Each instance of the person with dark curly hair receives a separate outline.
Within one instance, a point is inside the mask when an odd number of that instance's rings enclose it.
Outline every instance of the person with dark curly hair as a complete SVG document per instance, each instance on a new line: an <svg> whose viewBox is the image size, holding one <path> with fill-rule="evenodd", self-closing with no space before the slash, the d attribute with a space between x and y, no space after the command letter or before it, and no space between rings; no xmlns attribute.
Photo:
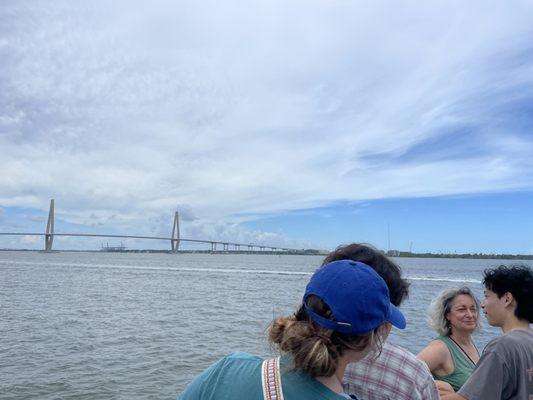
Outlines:
<svg viewBox="0 0 533 400"><path fill-rule="evenodd" d="M376 357L367 357L356 363L349 364L345 371L343 382L344 391L348 394L352 394L359 398L367 400L439 400L439 394L434 380L426 364L409 351L388 341L383 344L381 353ZM364 263L376 271L386 283L389 290L391 303L398 307L409 294L409 282L403 278L400 266L382 252L369 244L361 243L352 243L339 246L325 257L323 265L336 260L348 259Z"/></svg>
<svg viewBox="0 0 533 400"><path fill-rule="evenodd" d="M319 400L341 400L351 397L344 393L341 382L348 363L359 361L372 352L379 353L393 325L402 329L407 325L403 314L391 303L386 283L372 268L363 263L350 260L339 260L324 265L315 272L308 283L301 305L294 315L273 319L269 331L269 340L282 352L279 357L264 360L246 353L233 353L223 358L199 375L178 398L178 400L227 400L231 399L268 400Z"/></svg>
<svg viewBox="0 0 533 400"><path fill-rule="evenodd" d="M489 324L502 329L504 334L494 339L486 346L480 359L474 371L470 377L457 393L441 393L442 400L533 400L533 331L530 326L533 321L533 271L527 266L502 266L485 270L483 282L485 289L485 297L481 305Z"/></svg>

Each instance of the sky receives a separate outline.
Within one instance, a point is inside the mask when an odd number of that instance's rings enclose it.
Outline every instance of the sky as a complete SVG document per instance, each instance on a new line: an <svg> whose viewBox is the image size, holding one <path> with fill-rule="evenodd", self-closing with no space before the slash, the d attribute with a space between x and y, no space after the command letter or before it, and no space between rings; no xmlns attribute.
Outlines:
<svg viewBox="0 0 533 400"><path fill-rule="evenodd" d="M44 232L50 199L56 199L56 232L126 234L170 236L174 212L179 211L182 238L230 241L299 248L331 249L339 244L362 240L383 249L444 252L533 253L533 1L414 2L356 1L123 1L3 0L0 9L0 232ZM36 236L0 236L0 248L42 248L44 239ZM57 248L88 249L100 247L102 240L56 238ZM128 242L127 247L169 247L168 243Z"/></svg>

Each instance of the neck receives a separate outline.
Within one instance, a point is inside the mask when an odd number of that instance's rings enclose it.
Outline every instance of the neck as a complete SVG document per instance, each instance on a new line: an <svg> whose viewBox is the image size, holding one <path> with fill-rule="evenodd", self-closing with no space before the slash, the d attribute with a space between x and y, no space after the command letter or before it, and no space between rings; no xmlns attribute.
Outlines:
<svg viewBox="0 0 533 400"><path fill-rule="evenodd" d="M343 377L344 377L344 373L348 363L346 360L342 359L340 361L339 359L339 364L337 370L336 370L334 375L341 385L342 385Z"/></svg>
<svg viewBox="0 0 533 400"><path fill-rule="evenodd" d="M465 345L469 345L471 342L471 334L470 332L454 330L451 332L450 337L458 343L461 344Z"/></svg>
<svg viewBox="0 0 533 400"><path fill-rule="evenodd" d="M316 379L331 390L336 393L343 393L342 382L343 378L346 367L347 367L348 361L345 357L341 357L338 361L338 366L335 372L332 376L327 377L323 376L317 377Z"/></svg>
<svg viewBox="0 0 533 400"><path fill-rule="evenodd" d="M505 321L501 328L503 332L504 333L508 333L514 330L522 330L531 331L530 325L528 321L526 320L515 318L517 317L513 315L512 317Z"/></svg>

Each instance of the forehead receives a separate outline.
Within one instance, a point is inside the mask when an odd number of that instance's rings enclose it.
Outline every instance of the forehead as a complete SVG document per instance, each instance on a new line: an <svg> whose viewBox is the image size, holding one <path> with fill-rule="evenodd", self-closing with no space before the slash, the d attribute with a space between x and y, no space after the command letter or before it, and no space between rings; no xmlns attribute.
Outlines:
<svg viewBox="0 0 533 400"><path fill-rule="evenodd" d="M470 306L475 305L475 303L471 296L466 294L459 294L453 299L452 306L455 307L466 306Z"/></svg>
<svg viewBox="0 0 533 400"><path fill-rule="evenodd" d="M495 294L496 293L491 290L486 288L484 291L485 296L494 296Z"/></svg>

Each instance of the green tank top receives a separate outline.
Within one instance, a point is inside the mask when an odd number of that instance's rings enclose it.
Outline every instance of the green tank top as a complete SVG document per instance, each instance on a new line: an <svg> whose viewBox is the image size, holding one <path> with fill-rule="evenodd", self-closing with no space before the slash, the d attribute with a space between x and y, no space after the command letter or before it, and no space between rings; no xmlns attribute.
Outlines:
<svg viewBox="0 0 533 400"><path fill-rule="evenodd" d="M442 341L447 347L450 352L454 366L452 373L445 375L440 375L432 373L434 379L448 382L453 388L457 392L470 376L476 366L459 347L447 336L439 336L436 340Z"/></svg>

